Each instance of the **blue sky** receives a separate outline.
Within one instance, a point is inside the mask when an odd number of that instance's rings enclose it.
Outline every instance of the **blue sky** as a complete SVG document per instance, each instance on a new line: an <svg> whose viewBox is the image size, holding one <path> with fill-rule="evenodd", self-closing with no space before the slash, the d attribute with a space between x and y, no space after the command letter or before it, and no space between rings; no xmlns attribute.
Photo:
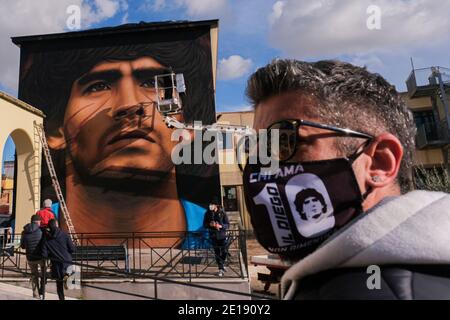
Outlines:
<svg viewBox="0 0 450 320"><path fill-rule="evenodd" d="M293 58L310 61L325 59L339 59L366 67L371 71L380 73L400 91L405 91L405 81L411 70L410 57L414 60L416 68L438 65L450 67L450 20L448 16L450 9L450 0L286 0L282 1L270 0L139 0L135 1L117 0L18 0L0 2L0 10L6 13L0 22L0 89L16 97L19 62L19 49L12 45L9 38L13 36L59 32L67 31L68 7L74 4L81 8L81 29L95 28L142 21L190 20L219 19L218 79L216 89L216 111L236 111L249 109L249 104L244 95L246 80L251 73L274 58ZM367 21L375 16L368 8L372 5L379 9L379 28L367 28ZM12 153L9 145L7 153Z"/></svg>
<svg viewBox="0 0 450 320"><path fill-rule="evenodd" d="M5 150L4 150L2 162L6 161L10 161L14 160L15 146L13 141L11 137L8 137L7 141L5 145Z"/></svg>

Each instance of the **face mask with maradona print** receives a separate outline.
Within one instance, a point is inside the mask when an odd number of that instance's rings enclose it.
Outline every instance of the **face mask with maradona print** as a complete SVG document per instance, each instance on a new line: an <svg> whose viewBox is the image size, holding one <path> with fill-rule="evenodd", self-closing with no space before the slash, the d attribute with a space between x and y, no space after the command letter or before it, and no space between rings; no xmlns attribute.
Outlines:
<svg viewBox="0 0 450 320"><path fill-rule="evenodd" d="M312 252L335 232L362 212L362 203L367 193L363 196L360 191L352 166L353 161L346 158L328 160L281 164L277 170L269 171L260 165L247 164L244 170L243 181L247 206L255 234L261 245L271 253L275 253L287 258L300 259Z"/></svg>

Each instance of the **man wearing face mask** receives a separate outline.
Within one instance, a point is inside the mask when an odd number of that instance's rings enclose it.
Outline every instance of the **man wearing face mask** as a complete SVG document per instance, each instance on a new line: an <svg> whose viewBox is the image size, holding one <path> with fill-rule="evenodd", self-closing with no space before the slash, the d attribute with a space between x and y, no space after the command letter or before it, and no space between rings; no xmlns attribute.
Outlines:
<svg viewBox="0 0 450 320"><path fill-rule="evenodd" d="M450 250L448 246L450 225L450 196L446 193L411 190L411 171L414 148L415 127L412 114L394 88L379 75L370 73L366 69L337 61L322 61L310 63L293 60L276 60L253 73L248 82L247 93L255 109L254 126L256 130L267 129L268 137L280 137L277 142L279 150L271 153L279 164L278 168L266 168L251 160L245 167L243 176L247 205L257 239L269 251L291 261L293 265L282 277L282 290L285 299L450 299ZM373 264L380 268L380 274L373 274L373 269Z"/></svg>
<svg viewBox="0 0 450 320"><path fill-rule="evenodd" d="M227 231L229 227L229 220L225 212L218 203L218 201L214 201L209 205L209 209L206 213L204 219L204 227L208 229L210 237L215 254L215 258L219 269L218 276L224 276L225 270L224 266L228 253L227 235Z"/></svg>

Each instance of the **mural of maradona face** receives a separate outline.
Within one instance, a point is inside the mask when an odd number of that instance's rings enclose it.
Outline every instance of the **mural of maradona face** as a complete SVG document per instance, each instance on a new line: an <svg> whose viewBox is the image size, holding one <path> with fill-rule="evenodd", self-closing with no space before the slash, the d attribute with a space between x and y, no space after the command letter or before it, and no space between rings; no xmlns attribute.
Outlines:
<svg viewBox="0 0 450 320"><path fill-rule="evenodd" d="M202 226L204 213L211 199L218 196L220 189L217 166L198 165L194 168L188 165L175 166L171 160L171 151L177 142L171 141L172 130L167 127L155 106L156 96L154 76L171 72L183 74L186 82L186 95L182 97L184 109L182 115L176 115L180 121L211 123L215 121L211 41L208 27L201 31L188 29L177 31L176 36L165 31L138 32L128 39L122 36L103 36L99 39L66 40L49 46L41 42L38 50L28 50L26 45L21 46L22 53L19 98L42 110L46 114L45 125L47 141L54 157L60 183L63 187L68 208L77 233L151 232L198 231ZM51 185L46 188L44 180L42 197L55 199ZM174 239L160 240L155 245L172 246Z"/></svg>
<svg viewBox="0 0 450 320"><path fill-rule="evenodd" d="M64 124L61 130L61 139L52 136L51 144L56 148L67 144L68 154L76 170L83 171L84 176L113 177L116 173L122 178L127 172L135 174L136 178L146 179L154 183L163 178L174 166L169 157L174 144L171 140L171 131L164 123L160 114L155 109L154 75L167 73L163 66L148 56L128 61L101 62L81 77L73 84L65 115Z"/></svg>

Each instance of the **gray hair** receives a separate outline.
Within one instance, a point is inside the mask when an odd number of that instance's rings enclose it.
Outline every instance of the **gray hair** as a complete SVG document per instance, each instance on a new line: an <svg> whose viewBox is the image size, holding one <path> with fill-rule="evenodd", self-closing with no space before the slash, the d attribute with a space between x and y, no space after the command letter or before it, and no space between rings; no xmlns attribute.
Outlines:
<svg viewBox="0 0 450 320"><path fill-rule="evenodd" d="M294 60L286 60L276 59L266 66L259 69L248 79L246 94L251 103L255 106L273 96L288 92L297 92L314 96L321 107L314 110L315 115L328 124L363 132L376 136L386 131L396 136L404 147L404 153L398 176L398 182L404 193L411 189L411 176L410 172L413 162L413 156L415 148L415 136L416 130L412 114L405 102L393 86L388 83L381 75L368 72L366 68L357 67L351 64L338 61L320 61L311 63ZM336 141L338 150L343 153L348 153L350 149L355 147L355 143L347 143L340 141Z"/></svg>
<svg viewBox="0 0 450 320"><path fill-rule="evenodd" d="M51 208L52 204L52 200L50 199L45 199L43 203L45 209L46 208Z"/></svg>

